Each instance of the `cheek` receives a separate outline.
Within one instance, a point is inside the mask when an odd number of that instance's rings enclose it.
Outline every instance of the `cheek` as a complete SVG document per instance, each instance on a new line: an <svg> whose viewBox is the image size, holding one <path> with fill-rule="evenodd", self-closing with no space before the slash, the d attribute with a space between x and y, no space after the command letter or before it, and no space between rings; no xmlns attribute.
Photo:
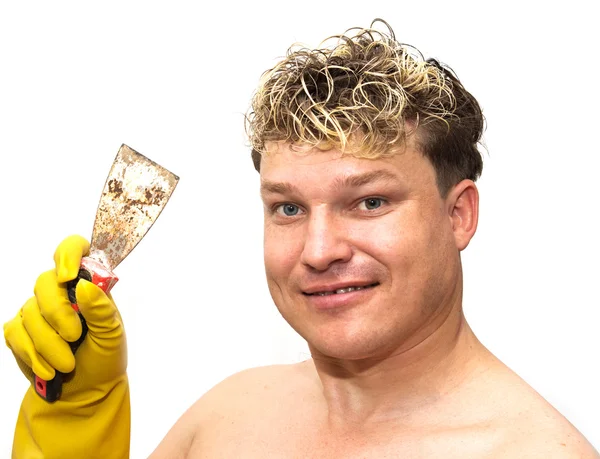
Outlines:
<svg viewBox="0 0 600 459"><path fill-rule="evenodd" d="M438 218L427 218L419 222L415 221L411 229L401 233L396 250L396 257L391 261L395 287L399 287L410 303L415 305L423 313L427 314L435 310L445 302L444 296L455 276L455 258L456 250L453 237L447 220L438 215Z"/></svg>
<svg viewBox="0 0 600 459"><path fill-rule="evenodd" d="M283 228L272 225L265 222L264 231L264 262L268 281L277 280L283 277L287 278L295 265L301 251L300 235L294 235L294 230L291 228Z"/></svg>
<svg viewBox="0 0 600 459"><path fill-rule="evenodd" d="M386 264L391 263L405 264L411 259L419 259L429 247L432 239L431 235L432 229L430 221L424 218L414 209L407 209L400 212L387 216L382 219L375 219L356 226L354 229L352 238L362 250L369 253Z"/></svg>
<svg viewBox="0 0 600 459"><path fill-rule="evenodd" d="M384 223L376 222L355 233L355 239L364 251L383 264L387 266L391 273L394 284L403 288L422 290L430 278L439 276L448 262L449 252L448 246L454 240L448 237L448 221L438 214L431 212L425 213L416 208L411 209L407 208L405 212L399 213Z"/></svg>

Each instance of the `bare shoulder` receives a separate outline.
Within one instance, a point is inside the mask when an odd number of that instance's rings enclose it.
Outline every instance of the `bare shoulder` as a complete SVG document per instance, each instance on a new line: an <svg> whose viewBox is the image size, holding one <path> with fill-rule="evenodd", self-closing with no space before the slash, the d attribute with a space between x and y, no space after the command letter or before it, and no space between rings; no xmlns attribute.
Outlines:
<svg viewBox="0 0 600 459"><path fill-rule="evenodd" d="M255 414L257 410L263 411L266 406L294 396L304 397L308 386L314 385L315 381L314 370L311 372L311 365L308 361L297 364L285 364L251 368L234 374L224 380L215 386L196 402L195 406L200 420L204 420L218 416L233 416L237 418L243 417L246 413Z"/></svg>
<svg viewBox="0 0 600 459"><path fill-rule="evenodd" d="M314 377L311 372L309 361L296 364L264 366L241 371L226 378L200 397L179 419L152 455L150 459L200 457L212 457L215 450L223 450L226 444L230 446L244 438L250 429L260 428L260 424L268 423L270 418L278 415L278 411L290 408L285 401L301 399L309 386L314 385Z"/></svg>
<svg viewBox="0 0 600 459"><path fill-rule="evenodd" d="M586 438L566 419L559 412L552 413L553 407L547 410L543 409L535 413L525 414L518 419L510 430L505 443L504 454L500 457L523 457L557 459L569 459L573 458L584 459L600 459L600 455Z"/></svg>
<svg viewBox="0 0 600 459"><path fill-rule="evenodd" d="M520 424L522 441L520 450L530 451L532 457L561 458L600 459L600 455L583 435L574 425L546 401L542 399L538 407L523 415Z"/></svg>
<svg viewBox="0 0 600 459"><path fill-rule="evenodd" d="M535 390L521 378L509 370L502 375L498 375L494 383L490 385L495 387L497 414L494 424L500 431L505 432L502 448L503 452L499 457L524 457L556 459L570 458L593 459L600 459L600 455L583 435L570 421Z"/></svg>

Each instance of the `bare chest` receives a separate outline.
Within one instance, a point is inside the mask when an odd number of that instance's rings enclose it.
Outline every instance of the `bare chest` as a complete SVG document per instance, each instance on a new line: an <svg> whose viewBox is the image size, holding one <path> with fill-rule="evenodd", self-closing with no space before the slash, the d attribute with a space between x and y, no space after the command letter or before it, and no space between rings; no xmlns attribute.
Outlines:
<svg viewBox="0 0 600 459"><path fill-rule="evenodd" d="M368 435L346 435L342 437L331 435L326 435L318 429L308 425L303 426L296 422L286 423L279 422L265 423L258 422L253 424L231 424L230 428L215 432L207 439L204 435L197 438L190 451L189 458L231 458L248 459L268 457L286 459L333 458L356 459L376 458L380 459L393 458L428 459L434 458L457 459L478 459L507 457L501 454L504 438L499 432L491 430L481 430L477 432L407 432L391 430L387 432Z"/></svg>

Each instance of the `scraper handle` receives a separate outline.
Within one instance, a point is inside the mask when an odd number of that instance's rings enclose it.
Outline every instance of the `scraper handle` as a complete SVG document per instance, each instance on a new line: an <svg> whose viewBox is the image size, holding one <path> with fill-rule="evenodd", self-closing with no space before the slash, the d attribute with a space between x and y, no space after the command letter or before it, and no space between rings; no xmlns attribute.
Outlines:
<svg viewBox="0 0 600 459"><path fill-rule="evenodd" d="M79 272L77 278L71 281L67 282L67 291L71 306L77 313L81 322L82 328L82 334L76 341L68 343L74 355L86 336L88 331L87 324L79 309L76 298L76 287L78 282L83 279L93 283L99 287L107 294L116 283L118 279L114 273L103 266L100 262L85 256L82 260ZM54 402L59 399L62 393L63 378L67 375L55 370L55 377L51 380L47 381L40 378L36 375L34 378L34 386L37 394L49 402Z"/></svg>

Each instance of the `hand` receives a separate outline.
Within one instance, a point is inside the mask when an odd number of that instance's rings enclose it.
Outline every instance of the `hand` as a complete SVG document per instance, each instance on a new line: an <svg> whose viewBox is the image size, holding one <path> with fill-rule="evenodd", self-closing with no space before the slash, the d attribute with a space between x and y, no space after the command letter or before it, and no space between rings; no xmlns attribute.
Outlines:
<svg viewBox="0 0 600 459"><path fill-rule="evenodd" d="M124 445L129 446L129 396L126 372L127 356L125 333L121 317L112 297L90 282L81 279L77 284L76 295L79 308L88 325L88 333L74 356L67 342L77 340L81 334L81 323L67 296L66 282L76 278L82 257L89 253L89 243L81 236L70 236L59 245L54 256L55 268L40 275L35 283L34 296L26 302L14 319L4 325L4 334L8 346L12 351L23 373L32 381L34 373L42 379L49 380L53 378L56 370L67 374L64 379L62 396L57 402L49 403L42 399L31 386L23 402L16 429L14 449L21 452L16 457L37 457L30 452L39 449L42 457L93 457L114 442L120 443L116 449L111 448L105 457L127 457L115 455ZM111 438L107 442L105 428L111 430ZM111 428L117 413L119 418ZM81 454L75 453L79 444ZM94 454L89 450L96 445ZM64 437L64 443L56 441Z"/></svg>

